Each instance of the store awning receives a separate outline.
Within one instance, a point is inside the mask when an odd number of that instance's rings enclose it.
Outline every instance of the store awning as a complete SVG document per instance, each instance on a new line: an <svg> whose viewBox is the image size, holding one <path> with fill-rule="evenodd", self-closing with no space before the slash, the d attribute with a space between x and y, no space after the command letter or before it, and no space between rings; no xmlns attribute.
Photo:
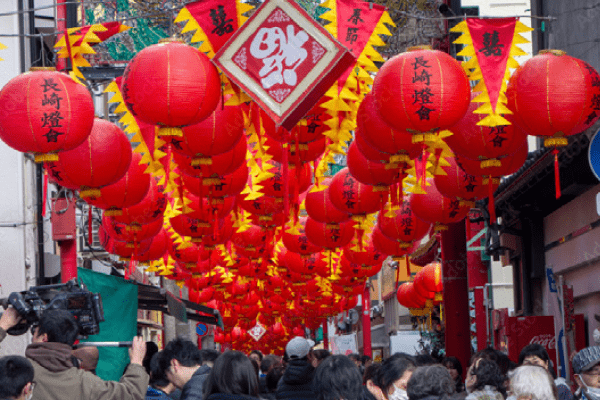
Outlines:
<svg viewBox="0 0 600 400"><path fill-rule="evenodd" d="M208 307L180 298L163 288L137 283L138 289L138 309L145 310L161 311L174 317L181 322L186 322L190 320L196 321L218 326L223 328L223 324L221 316L218 310Z"/></svg>

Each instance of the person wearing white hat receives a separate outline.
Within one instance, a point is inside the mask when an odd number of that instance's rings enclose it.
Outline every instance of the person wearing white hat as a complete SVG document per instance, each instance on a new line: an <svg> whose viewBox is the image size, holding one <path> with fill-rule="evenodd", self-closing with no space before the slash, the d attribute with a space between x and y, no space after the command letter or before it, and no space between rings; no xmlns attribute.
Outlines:
<svg viewBox="0 0 600 400"><path fill-rule="evenodd" d="M301 400L310 400L317 399L312 387L315 369L309 362L307 357L311 348L311 344L307 339L297 336L290 340L286 346L286 354L289 360L288 365L277 387L276 398L280 400L296 399Z"/></svg>

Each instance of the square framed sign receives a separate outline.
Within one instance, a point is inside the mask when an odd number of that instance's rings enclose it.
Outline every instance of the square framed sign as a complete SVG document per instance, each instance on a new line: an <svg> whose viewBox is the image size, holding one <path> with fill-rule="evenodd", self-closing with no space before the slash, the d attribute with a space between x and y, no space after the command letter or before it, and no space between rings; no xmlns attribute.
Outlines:
<svg viewBox="0 0 600 400"><path fill-rule="evenodd" d="M319 100L344 71L355 63L355 57L299 6L294 1L276 0L267 0L260 7L215 55L212 61L219 68L237 85L249 95L278 125L290 130Z"/></svg>

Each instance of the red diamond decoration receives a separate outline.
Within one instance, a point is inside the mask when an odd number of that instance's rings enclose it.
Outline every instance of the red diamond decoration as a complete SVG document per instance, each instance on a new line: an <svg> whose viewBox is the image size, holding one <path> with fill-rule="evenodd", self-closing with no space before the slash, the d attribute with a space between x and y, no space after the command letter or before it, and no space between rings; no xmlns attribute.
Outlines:
<svg viewBox="0 0 600 400"><path fill-rule="evenodd" d="M292 1L276 0L267 0L214 56L213 61L230 79L250 96L275 122L289 130L313 107L326 91L355 60L351 53L334 38L299 6Z"/></svg>

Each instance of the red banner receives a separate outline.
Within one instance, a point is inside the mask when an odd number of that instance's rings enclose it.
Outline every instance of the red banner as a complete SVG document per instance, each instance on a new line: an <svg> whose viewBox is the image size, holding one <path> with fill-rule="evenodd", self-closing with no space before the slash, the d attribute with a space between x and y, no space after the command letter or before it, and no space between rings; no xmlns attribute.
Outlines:
<svg viewBox="0 0 600 400"><path fill-rule="evenodd" d="M233 34L239 28L236 4L236 0L201 0L196 2L188 4L185 6L200 26L209 40L214 51L217 52Z"/></svg>
<svg viewBox="0 0 600 400"><path fill-rule="evenodd" d="M495 111L505 75L516 26L517 18L484 19L470 18L466 20L474 47L493 110Z"/></svg>
<svg viewBox="0 0 600 400"><path fill-rule="evenodd" d="M337 38L340 43L349 49L353 56L358 58L367 44L382 15L385 11L385 7L377 4L350 0L337 0ZM342 75L339 80L340 87L343 87L346 81L354 69L349 67Z"/></svg>

